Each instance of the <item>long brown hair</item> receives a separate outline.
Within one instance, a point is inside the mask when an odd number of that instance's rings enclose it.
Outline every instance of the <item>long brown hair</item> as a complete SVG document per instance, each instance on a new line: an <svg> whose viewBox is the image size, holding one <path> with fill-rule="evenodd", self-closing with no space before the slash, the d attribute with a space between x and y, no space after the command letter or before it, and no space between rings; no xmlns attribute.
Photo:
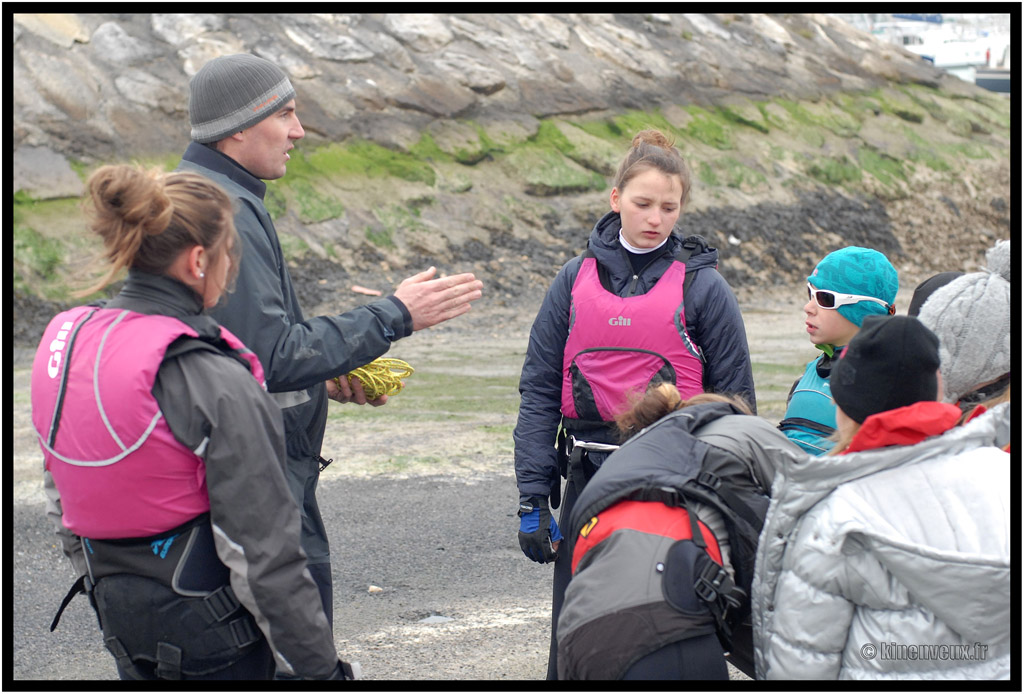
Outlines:
<svg viewBox="0 0 1024 694"><path fill-rule="evenodd" d="M961 416L957 423L959 425L964 424L977 407L983 407L987 410L996 407L997 405L1011 401L1011 385L1007 385L1005 389L989 398L981 402L971 404L966 407L962 404L959 405L963 411Z"/></svg>
<svg viewBox="0 0 1024 694"><path fill-rule="evenodd" d="M688 166L679 151L675 148L673 140L658 130L642 130L634 136L630 149L618 168L613 186L621 192L633 178L648 170L654 169L670 176L678 176L682 186L682 195L679 208L685 208L691 189L691 176Z"/></svg>
<svg viewBox="0 0 1024 694"><path fill-rule="evenodd" d="M616 417L615 422L622 440L624 441L670 413L693 405L722 402L732 404L744 414L752 415L752 410L743 398L713 393L699 393L685 400L681 396L676 386L671 383L663 382L652 387L635 401L629 409Z"/></svg>
<svg viewBox="0 0 1024 694"><path fill-rule="evenodd" d="M199 245L213 253L237 236L234 226L232 200L222 188L199 174L190 172L165 173L128 165L107 165L95 170L86 183L88 195L85 206L91 230L101 238L104 248L101 258L108 266L99 278L86 288L75 292L75 296L84 296L105 288L126 268L135 268L154 274L164 274L184 248ZM239 252L238 243L228 245L234 255ZM233 262L231 273L237 273L238 262Z"/></svg>
<svg viewBox="0 0 1024 694"><path fill-rule="evenodd" d="M980 406L987 410L995 407L1000 404L1011 401L1011 389L1008 385L1006 389L985 401L974 405L963 412L956 423L957 427L965 424L976 408ZM861 423L855 423L844 436L838 429L829 440L834 441L834 446L827 455L840 455L847 449L861 427Z"/></svg>

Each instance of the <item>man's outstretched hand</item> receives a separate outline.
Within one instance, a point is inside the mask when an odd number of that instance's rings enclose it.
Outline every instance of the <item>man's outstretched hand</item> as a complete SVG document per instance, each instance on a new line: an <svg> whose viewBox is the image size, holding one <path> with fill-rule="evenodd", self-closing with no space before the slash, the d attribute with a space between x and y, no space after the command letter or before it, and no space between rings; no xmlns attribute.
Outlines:
<svg viewBox="0 0 1024 694"><path fill-rule="evenodd" d="M424 329L459 316L469 311L471 302L481 298L483 283L471 273L464 273L435 279L436 267L431 268L403 280L393 294L404 304L412 317L414 331Z"/></svg>

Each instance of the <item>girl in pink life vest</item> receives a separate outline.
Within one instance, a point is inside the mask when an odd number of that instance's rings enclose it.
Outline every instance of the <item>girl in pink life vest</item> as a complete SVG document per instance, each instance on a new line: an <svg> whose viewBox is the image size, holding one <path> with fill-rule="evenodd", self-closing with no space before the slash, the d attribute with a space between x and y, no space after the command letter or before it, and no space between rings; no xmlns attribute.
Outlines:
<svg viewBox="0 0 1024 694"><path fill-rule="evenodd" d="M832 391L837 407L838 444L830 455L815 458L780 456L770 507L760 538L752 599L756 674L759 679L1009 679L1015 649L1011 648L1011 459L1003 450L1011 431L1010 403L1001 404L959 427L960 408L938 400L942 391L938 338L915 317L868 316L833 370Z"/></svg>
<svg viewBox="0 0 1024 694"><path fill-rule="evenodd" d="M109 267L103 278L82 294L101 289L127 268L125 283L114 298L71 309L53 318L38 348L32 372L32 418L44 456L47 510L78 578L50 627L76 593L85 592L96 611L103 637L122 679L269 679L276 675L313 678L352 677L352 668L338 659L327 621L299 545L299 514L282 472L284 445L280 410L265 392L259 359L205 313L231 284L238 265L231 201L219 186L194 173L152 174L130 166L105 166L88 179L92 230L101 237Z"/></svg>
<svg viewBox="0 0 1024 694"><path fill-rule="evenodd" d="M564 591L571 575L572 538L562 542L559 527L569 517L575 498L618 441L613 418L629 406L628 397L660 382L672 383L685 398L706 391L737 395L755 408L754 388L744 327L735 296L717 270L718 252L698 236L686 237L675 228L689 196L691 177L684 159L664 134L651 130L637 134L619 168L609 197L610 211L595 224L584 253L566 262L553 281L535 318L520 381L521 404L514 436L520 524L518 539L526 557L540 563L555 562L552 596L552 635L547 678L557 679L556 625ZM551 515L562 499L561 478L567 479L559 523Z"/></svg>

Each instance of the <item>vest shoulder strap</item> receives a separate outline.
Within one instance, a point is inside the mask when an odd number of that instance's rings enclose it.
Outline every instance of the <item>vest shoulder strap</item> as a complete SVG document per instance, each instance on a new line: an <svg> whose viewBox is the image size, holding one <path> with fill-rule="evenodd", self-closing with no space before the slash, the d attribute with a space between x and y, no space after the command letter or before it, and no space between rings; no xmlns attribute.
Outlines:
<svg viewBox="0 0 1024 694"><path fill-rule="evenodd" d="M164 355L164 361L176 358L184 354L195 351L207 351L230 357L237 361L245 367L247 371L251 371L251 366L236 350L229 346L227 342L218 336L214 338L207 336L193 337L185 335L178 338L169 345Z"/></svg>
<svg viewBox="0 0 1024 694"><path fill-rule="evenodd" d="M676 260L685 264L693 254L698 249L702 252L708 249L706 241L701 235L691 235L685 239L682 246L676 256ZM683 286L683 293L684 299L689 288L698 271L687 268L685 275Z"/></svg>
<svg viewBox="0 0 1024 694"><path fill-rule="evenodd" d="M600 262L596 260L596 256L588 245L582 256L583 259L594 258L598 274L599 281L603 289L608 292L612 292L610 276L609 272L606 266Z"/></svg>

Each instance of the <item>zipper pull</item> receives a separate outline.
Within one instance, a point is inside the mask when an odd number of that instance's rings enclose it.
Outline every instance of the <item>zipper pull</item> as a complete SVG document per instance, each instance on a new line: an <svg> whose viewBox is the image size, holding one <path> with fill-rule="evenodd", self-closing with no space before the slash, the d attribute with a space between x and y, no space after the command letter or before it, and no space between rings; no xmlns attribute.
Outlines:
<svg viewBox="0 0 1024 694"><path fill-rule="evenodd" d="M632 282L630 286L629 294L631 295L635 294L636 288L638 282L639 276L638 274L634 274L632 278Z"/></svg>

